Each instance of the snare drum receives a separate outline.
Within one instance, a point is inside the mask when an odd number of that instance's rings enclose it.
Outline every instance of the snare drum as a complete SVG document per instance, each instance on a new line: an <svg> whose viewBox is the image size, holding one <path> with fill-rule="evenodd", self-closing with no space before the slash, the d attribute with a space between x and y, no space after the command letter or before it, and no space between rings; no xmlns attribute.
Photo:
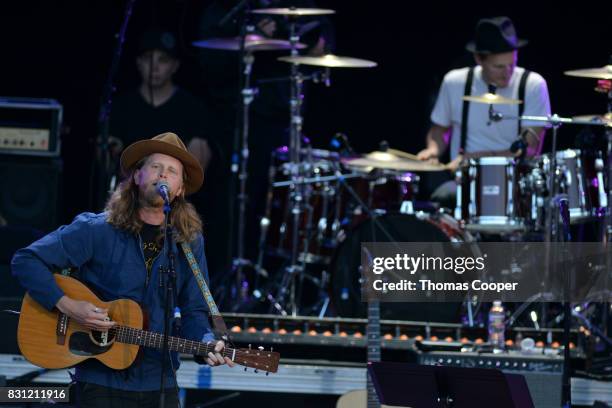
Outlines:
<svg viewBox="0 0 612 408"><path fill-rule="evenodd" d="M458 186L455 218L464 222L467 229L475 231L498 233L510 232L524 230L530 222L532 211L532 202L530 194L526 191L521 189L521 180L527 172L524 165L517 165L515 159L510 157L484 157L470 159L466 165L461 167L456 173Z"/></svg>

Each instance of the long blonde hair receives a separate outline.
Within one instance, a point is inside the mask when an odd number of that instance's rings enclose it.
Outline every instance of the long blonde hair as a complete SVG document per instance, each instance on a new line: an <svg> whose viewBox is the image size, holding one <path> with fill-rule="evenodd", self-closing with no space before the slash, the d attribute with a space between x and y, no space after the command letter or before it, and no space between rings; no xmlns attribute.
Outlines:
<svg viewBox="0 0 612 408"><path fill-rule="evenodd" d="M122 181L106 203L105 210L107 214L107 222L116 227L134 234L138 234L143 226L143 222L140 218L138 213L139 207L139 191L134 179L134 173L144 165L148 157L145 157L139 161L129 173L126 178ZM175 197L171 205L170 219L170 223L173 227L173 237L176 242L185 242L189 243L195 240L202 231L202 221L194 206L190 203L182 195Z"/></svg>

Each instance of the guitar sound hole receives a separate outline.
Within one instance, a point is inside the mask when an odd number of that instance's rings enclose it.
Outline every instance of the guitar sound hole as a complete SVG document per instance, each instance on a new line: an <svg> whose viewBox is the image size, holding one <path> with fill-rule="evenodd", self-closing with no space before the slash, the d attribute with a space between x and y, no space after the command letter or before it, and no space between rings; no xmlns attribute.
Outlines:
<svg viewBox="0 0 612 408"><path fill-rule="evenodd" d="M87 356L91 356L101 354L109 350L112 345L112 343L105 346L100 346L93 343L90 337L89 333L83 332L75 332L70 336L69 345L69 349L72 353L76 355Z"/></svg>

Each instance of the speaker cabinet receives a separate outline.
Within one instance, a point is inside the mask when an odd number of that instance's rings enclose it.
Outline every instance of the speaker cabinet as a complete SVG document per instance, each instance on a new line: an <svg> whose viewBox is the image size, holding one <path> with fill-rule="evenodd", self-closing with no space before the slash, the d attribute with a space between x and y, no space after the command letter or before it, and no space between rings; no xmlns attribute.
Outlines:
<svg viewBox="0 0 612 408"><path fill-rule="evenodd" d="M51 231L58 226L60 206L62 163L61 159L51 158L19 156L1 155L0 160L0 214L6 220L8 225L22 226L29 227L45 231Z"/></svg>

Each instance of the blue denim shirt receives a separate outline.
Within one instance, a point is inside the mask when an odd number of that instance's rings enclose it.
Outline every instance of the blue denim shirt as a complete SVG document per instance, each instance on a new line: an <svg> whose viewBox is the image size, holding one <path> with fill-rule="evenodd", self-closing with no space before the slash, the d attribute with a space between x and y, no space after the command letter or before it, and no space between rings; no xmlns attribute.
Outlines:
<svg viewBox="0 0 612 408"><path fill-rule="evenodd" d="M160 287L159 267L168 265L166 253L161 253L153 263L150 279L146 284L146 270L140 237L114 227L106 221L106 214L83 213L77 216L71 224L60 228L16 253L12 261L12 271L33 298L48 310L52 310L63 294L53 278L51 270L71 267L78 268L80 279L104 301L126 298L138 302L144 310L148 330L163 333L164 323L164 289ZM143 348L134 363L125 370L113 370L92 358L76 366L77 380L125 390L146 391L159 389L161 370L161 350ZM177 305L181 310L181 332L172 334L192 340L210 341L214 339L208 320L208 308L183 252L174 245L177 278ZM208 280L203 238L201 234L190 244L194 255L206 280ZM167 387L174 387L176 382L168 364L165 383ZM178 369L178 353L172 353L173 368Z"/></svg>

